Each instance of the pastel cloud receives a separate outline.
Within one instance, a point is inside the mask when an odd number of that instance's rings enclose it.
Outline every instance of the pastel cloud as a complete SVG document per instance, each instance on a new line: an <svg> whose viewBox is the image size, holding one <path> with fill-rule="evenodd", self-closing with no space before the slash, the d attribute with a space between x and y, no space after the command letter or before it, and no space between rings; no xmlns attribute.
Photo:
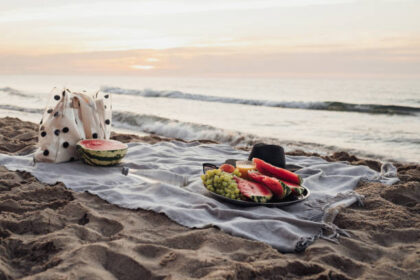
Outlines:
<svg viewBox="0 0 420 280"><path fill-rule="evenodd" d="M35 73L44 74L116 74L135 75L139 73L143 75L176 76L240 76L297 77L420 77L420 53L417 48L402 47L389 49L385 48L332 51L290 52L265 52L257 53L241 52L234 49L204 48L181 48L162 50L140 50L114 51L68 54L59 54L35 56L1 56L0 74L31 74ZM158 57L157 61L150 62L149 57Z"/></svg>
<svg viewBox="0 0 420 280"><path fill-rule="evenodd" d="M315 76L319 75L400 76L417 76L420 47L420 22L418 18L420 2L413 0L380 0L376 1L356 0L225 0L203 1L199 0L147 1L122 0L84 1L45 0L41 6L38 1L24 0L6 1L0 2L0 31L2 35L0 47L0 74L38 73L95 74L200 75Z"/></svg>

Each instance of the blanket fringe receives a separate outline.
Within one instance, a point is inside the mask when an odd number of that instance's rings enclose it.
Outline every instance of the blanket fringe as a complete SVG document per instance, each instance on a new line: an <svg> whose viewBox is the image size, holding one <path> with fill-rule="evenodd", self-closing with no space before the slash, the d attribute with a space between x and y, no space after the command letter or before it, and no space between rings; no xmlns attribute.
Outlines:
<svg viewBox="0 0 420 280"><path fill-rule="evenodd" d="M322 219L323 226L319 234L314 236L301 238L297 243L295 249L296 252L302 252L318 238L326 240L334 243L339 244L339 236L352 237L349 233L335 225L333 223L340 210L348 207L355 203L361 206L364 206L363 200L364 196L357 193L353 191L350 192L344 193L338 195L331 200L322 210L324 210L324 215Z"/></svg>

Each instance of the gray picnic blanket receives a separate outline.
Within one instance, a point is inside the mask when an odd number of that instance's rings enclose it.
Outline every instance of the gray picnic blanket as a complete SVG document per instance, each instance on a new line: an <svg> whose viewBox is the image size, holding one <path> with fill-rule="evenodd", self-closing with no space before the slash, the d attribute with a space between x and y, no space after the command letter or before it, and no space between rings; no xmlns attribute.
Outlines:
<svg viewBox="0 0 420 280"><path fill-rule="evenodd" d="M130 143L128 153L121 166L111 167L94 167L86 165L79 161L58 164L46 163L33 163L32 155L22 156L12 156L0 154L0 164L11 170L23 170L29 172L42 182L48 184L62 182L69 188L79 192L87 191L113 204L130 209L143 209L163 213L175 222L190 228L200 228L215 226L233 235L268 243L282 252L302 251L318 237L333 239L341 232L332 222L339 209L361 200L361 196L353 191L360 180L378 181L389 185L398 181L395 168L390 164L384 165L381 174L364 166L353 166L343 162L327 162L319 157L286 156L287 163L303 167L298 172L304 179L304 184L312 193L307 200L283 208L253 207L243 207L216 200L210 195L201 183L202 163L206 162L221 164L226 158L246 159L249 153L234 149L230 146L222 144L203 144L172 141L154 144ZM126 176L122 174L122 167L129 167L130 173Z"/></svg>

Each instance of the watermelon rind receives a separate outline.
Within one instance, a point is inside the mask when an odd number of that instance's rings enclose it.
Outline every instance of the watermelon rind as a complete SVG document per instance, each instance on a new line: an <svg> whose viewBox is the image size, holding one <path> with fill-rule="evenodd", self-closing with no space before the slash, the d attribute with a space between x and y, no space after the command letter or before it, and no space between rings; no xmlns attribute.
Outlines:
<svg viewBox="0 0 420 280"><path fill-rule="evenodd" d="M281 180L278 181L291 192L288 194L292 194L296 196L302 195L304 192L304 188L299 185L294 184Z"/></svg>
<svg viewBox="0 0 420 280"><path fill-rule="evenodd" d="M250 199L258 203L266 203L271 200L271 197L261 196L251 196Z"/></svg>
<svg viewBox="0 0 420 280"><path fill-rule="evenodd" d="M93 158L89 158L86 154L83 154L81 158L82 160L83 161L88 164L94 166L112 166L118 164L121 160L122 159L110 160L98 160Z"/></svg>
<svg viewBox="0 0 420 280"><path fill-rule="evenodd" d="M89 165L95 166L96 165L92 162L91 162L89 158L85 156L80 152L79 151L80 158L83 162Z"/></svg>
<svg viewBox="0 0 420 280"><path fill-rule="evenodd" d="M95 151L83 149L84 155L85 153L88 157L96 159L101 161L101 160L105 161L111 159L109 158L116 159L121 159L126 155L127 151L127 149L122 150L102 151Z"/></svg>
<svg viewBox="0 0 420 280"><path fill-rule="evenodd" d="M283 182L280 181L281 185L282 185L284 190L284 195L279 199L284 199L289 196L292 192L292 190L288 185Z"/></svg>

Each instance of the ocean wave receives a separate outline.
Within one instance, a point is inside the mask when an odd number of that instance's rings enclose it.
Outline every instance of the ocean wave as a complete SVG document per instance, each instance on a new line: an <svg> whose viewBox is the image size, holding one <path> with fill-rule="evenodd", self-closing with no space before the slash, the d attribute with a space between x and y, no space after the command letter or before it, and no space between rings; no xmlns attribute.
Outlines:
<svg viewBox="0 0 420 280"><path fill-rule="evenodd" d="M420 99L406 99L403 101L411 103L420 104Z"/></svg>
<svg viewBox="0 0 420 280"><path fill-rule="evenodd" d="M139 96L149 98L164 98L183 99L210 102L246 105L285 108L334 111L354 112L376 114L403 115L413 115L420 114L420 108L407 106L393 105L369 104L358 104L341 102L335 101L315 102L289 101L280 101L260 100L210 96L186 93L179 91L161 91L149 89L140 90L130 89L125 89L117 87L101 87L102 91L115 94Z"/></svg>
<svg viewBox="0 0 420 280"><path fill-rule="evenodd" d="M2 87L4 88L0 88L0 92L4 92L10 95L12 95L22 97L33 97L32 95L26 94L21 92L21 91L14 89L10 87Z"/></svg>
<svg viewBox="0 0 420 280"><path fill-rule="evenodd" d="M118 129L126 129L132 131L133 133L138 132L154 134L165 137L185 140L189 141L200 140L211 140L220 143L229 144L238 148L249 147L257 143L262 142L269 144L275 144L283 146L286 151L301 150L308 152L313 152L323 154L328 154L334 151L346 151L353 154L357 154L363 157L387 160L392 160L387 156L369 153L362 150L345 148L332 145L328 145L311 142L264 137L253 134L223 129L207 125L181 121L152 115L148 115L122 111L113 111L113 126ZM37 114L39 114L39 120L44 110L40 108L25 108L17 106L5 104L0 104L0 109ZM386 142L392 142L419 145L418 139L394 138L392 139L382 139Z"/></svg>
<svg viewBox="0 0 420 280"><path fill-rule="evenodd" d="M246 133L218 128L213 126L180 121L152 115L138 114L130 112L113 111L113 124L116 128L127 129L131 131L144 132L170 138L180 139L188 141L201 140L209 140L221 143L228 144L237 148L249 148L258 143L274 144L283 146L286 152L300 150L311 153L326 154L330 154L335 151L345 151L353 154L357 154L363 157L384 160L391 160L386 156L368 152L362 150L339 147L331 144L327 145L313 142L308 142L296 140L290 140L266 137L262 137L254 134Z"/></svg>
<svg viewBox="0 0 420 280"><path fill-rule="evenodd" d="M152 115L139 114L128 112L113 111L113 123L116 127L125 128L158 135L171 138L183 139L188 141L197 140L210 140L222 143L230 144L234 146L241 145L249 146L261 139L254 135L222 129L207 125L188 122L184 122Z"/></svg>
<svg viewBox="0 0 420 280"><path fill-rule="evenodd" d="M45 111L43 109L35 108L26 108L18 106L6 104L0 104L0 109L14 111L24 112L28 113L41 114Z"/></svg>
<svg viewBox="0 0 420 280"><path fill-rule="evenodd" d="M199 140L210 140L221 143L229 144L235 146L250 146L256 143L263 141L267 143L279 143L279 139L264 138L251 134L244 133L236 131L232 131L207 125L181 121L152 115L140 114L123 111L114 111L112 115L113 119L113 125L117 128L122 128L137 132L147 133L159 135L164 137L180 139L188 141ZM6 104L0 104L0 109L21 112L40 114L40 118L45 109L39 108L27 108ZM290 145L300 145L296 142L290 143Z"/></svg>
<svg viewBox="0 0 420 280"><path fill-rule="evenodd" d="M122 111L114 111L112 115L113 119L113 125L118 128L127 128L134 131L155 134L165 137L182 139L187 141L198 140L211 140L223 143L228 143L234 145L250 145L256 141L257 137L234 131L230 131L202 124L198 124L170 119L153 115L139 114ZM44 110L40 108L26 108L18 106L6 104L0 104L0 109L12 111L38 114L42 114Z"/></svg>

